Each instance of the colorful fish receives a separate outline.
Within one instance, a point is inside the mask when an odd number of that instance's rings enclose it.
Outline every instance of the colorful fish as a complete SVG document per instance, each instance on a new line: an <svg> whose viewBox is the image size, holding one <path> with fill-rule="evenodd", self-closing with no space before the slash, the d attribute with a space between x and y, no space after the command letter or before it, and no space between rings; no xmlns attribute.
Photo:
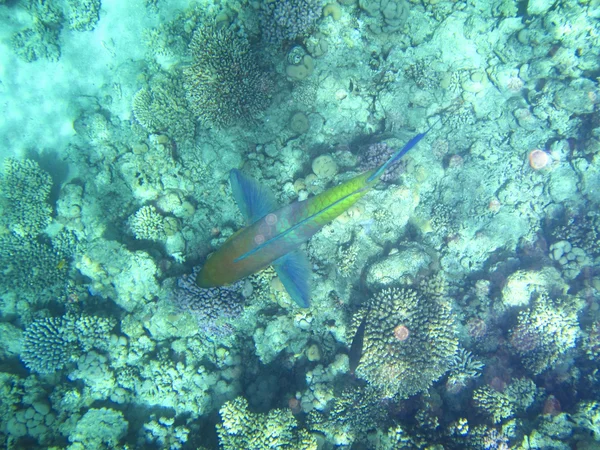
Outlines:
<svg viewBox="0 0 600 450"><path fill-rule="evenodd" d="M257 272L270 265L274 267L280 280L293 300L301 307L308 307L310 296L310 265L306 256L297 248L322 228L353 205L378 183L380 177L388 167L403 156L423 138L433 128L418 134L379 167L361 174L314 197L282 207L278 206L270 192L255 181L234 168L230 173L230 180L235 200L248 225L235 233L208 259L196 278L198 286L207 288L227 285Z"/></svg>

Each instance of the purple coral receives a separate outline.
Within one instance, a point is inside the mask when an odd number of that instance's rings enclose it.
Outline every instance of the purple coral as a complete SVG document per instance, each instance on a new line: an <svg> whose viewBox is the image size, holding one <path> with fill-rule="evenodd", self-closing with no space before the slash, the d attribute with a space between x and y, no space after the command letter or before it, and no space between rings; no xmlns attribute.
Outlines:
<svg viewBox="0 0 600 450"><path fill-rule="evenodd" d="M396 151L385 143L382 142L369 145L367 149L359 156L359 163L361 170L365 171L377 168L388 160ZM404 165L400 159L387 168L386 172L381 176L381 180L387 183L392 183L397 180L400 175L404 170Z"/></svg>
<svg viewBox="0 0 600 450"><path fill-rule="evenodd" d="M321 8L319 0L275 0L262 2L261 13L261 22L263 29L263 36L266 41L275 44L279 44L285 41L292 41L298 37L305 35L313 28L321 14Z"/></svg>
<svg viewBox="0 0 600 450"><path fill-rule="evenodd" d="M228 334L231 330L231 326L222 320L237 318L243 310L242 282L238 282L229 286L202 288L195 283L195 278L200 268L195 268L191 274L184 275L177 280L177 288L170 297L173 303L183 311L191 313L196 316L199 324L206 333L218 336Z"/></svg>

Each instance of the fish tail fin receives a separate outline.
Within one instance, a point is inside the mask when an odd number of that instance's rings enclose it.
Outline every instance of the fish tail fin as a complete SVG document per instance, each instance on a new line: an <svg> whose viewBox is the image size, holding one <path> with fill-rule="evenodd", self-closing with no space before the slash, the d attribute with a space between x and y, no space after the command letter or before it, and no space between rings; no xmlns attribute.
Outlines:
<svg viewBox="0 0 600 450"><path fill-rule="evenodd" d="M367 179L367 183L370 183L379 178L387 169L391 165L400 159L411 149L420 142L434 126L442 120L441 116L437 121L433 124L424 132L418 134L411 139L401 148L395 153L383 164Z"/></svg>

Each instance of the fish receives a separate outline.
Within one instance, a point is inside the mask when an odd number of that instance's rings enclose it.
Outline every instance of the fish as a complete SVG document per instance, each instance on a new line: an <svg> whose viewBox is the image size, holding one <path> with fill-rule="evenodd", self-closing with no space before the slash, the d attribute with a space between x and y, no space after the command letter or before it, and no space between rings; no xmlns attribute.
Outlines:
<svg viewBox="0 0 600 450"><path fill-rule="evenodd" d="M360 362L362 355L364 339L365 330L368 316L370 311L370 306L365 313L356 331L352 341L348 356L349 358L349 364L350 374L354 375L357 368Z"/></svg>
<svg viewBox="0 0 600 450"><path fill-rule="evenodd" d="M285 289L298 306L305 308L310 306L310 284L311 266L307 257L299 250L299 246L308 240L322 228L352 206L373 188L387 168L402 157L411 149L416 146L439 121L439 119L424 132L417 134L380 166L362 173L313 197L281 207L277 203L271 192L255 180L236 169L230 170L230 183L235 201L247 225L236 232L216 251L208 258L196 278L196 283L199 287L208 288L229 285L272 265Z"/></svg>

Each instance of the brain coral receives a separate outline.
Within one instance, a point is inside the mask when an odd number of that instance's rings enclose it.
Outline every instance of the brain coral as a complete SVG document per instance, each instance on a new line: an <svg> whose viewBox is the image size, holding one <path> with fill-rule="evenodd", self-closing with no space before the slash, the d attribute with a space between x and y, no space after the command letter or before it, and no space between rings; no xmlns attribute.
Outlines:
<svg viewBox="0 0 600 450"><path fill-rule="evenodd" d="M447 299L424 295L412 289L404 289L393 288L383 290L371 298L366 305L354 315L350 329L350 340L363 319L367 314L364 335L363 352L356 374L381 390L387 396L397 395L401 398L406 398L427 389L447 371L458 349L458 341L451 313L451 305Z"/></svg>
<svg viewBox="0 0 600 450"><path fill-rule="evenodd" d="M204 125L211 125L222 128L240 121L253 121L269 105L271 80L267 73L260 68L247 40L230 29L216 29L211 27L201 26L195 31L189 47L194 62L184 70L184 86L190 107Z"/></svg>

